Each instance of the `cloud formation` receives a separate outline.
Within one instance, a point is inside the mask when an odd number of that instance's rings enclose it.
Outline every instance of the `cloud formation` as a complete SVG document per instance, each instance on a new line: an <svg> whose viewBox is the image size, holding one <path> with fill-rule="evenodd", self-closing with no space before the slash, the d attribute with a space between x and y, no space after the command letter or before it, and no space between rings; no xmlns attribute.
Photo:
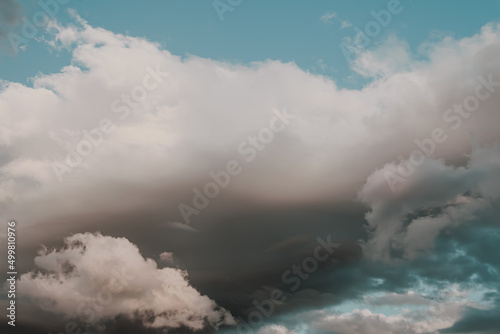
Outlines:
<svg viewBox="0 0 500 334"><path fill-rule="evenodd" d="M85 233L73 235L64 239L65 247L58 250L43 249L34 261L38 270L21 275L18 282L19 290L23 298L30 298L35 302L45 306L50 312L61 314L67 319L72 319L91 326L102 325L120 315L127 316L131 319L140 319L145 327L162 328L178 328L182 326L198 331L209 325L215 329L222 324L235 324L229 313L207 297L202 295L189 285L187 273L179 269L166 267L159 269L154 261L143 257L136 246L124 238L115 238L98 234Z"/></svg>
<svg viewBox="0 0 500 334"><path fill-rule="evenodd" d="M49 48L67 48L72 54L72 62L58 72L34 77L32 86L2 80L0 94L0 220L14 217L23 222L22 265L28 263L39 243L54 244L56 239L72 233L100 230L113 238L85 233L70 237L65 248L40 254L35 263L46 272L29 273L20 280L27 297L46 300L58 313L76 317L79 303L91 301L114 275L98 271L97 263L114 269L129 268L136 278L95 317L100 323L124 313L152 327L201 328L209 323L230 323L230 315L216 305L231 307L231 312L244 313L269 285L279 285L282 272L311 253L311 239L332 234L344 246L275 311L277 316L305 308L319 308L365 297L370 292L389 292L385 297L370 300L376 304L404 303L427 306L425 298L405 295L422 279L439 289L456 280L465 285L473 283L498 291L498 259L492 256L498 240L498 158L500 90L496 90L465 118L454 108L476 91L479 77L500 81L500 26L488 23L477 35L458 40L449 37L422 47L418 58L411 54L406 44L392 37L380 46L359 55L353 69L371 81L362 89L340 89L333 80L303 71L294 64L270 60L242 66L193 56L182 58L145 39L128 36L93 27L76 16L74 24L63 26L53 24L55 35L48 42ZM193 199L193 189L208 183L210 173L222 170L230 160L239 158L238 144L267 126L275 110L285 108L298 117L255 157L189 226L183 223L178 205ZM337 326L347 333L373 329L405 333L445 327L470 328L492 312L469 304L461 323L457 306L445 323L423 324L410 316L389 316L366 310L317 317L317 327L323 330ZM429 137L437 127L446 132L447 138L392 192L385 173L398 173L421 141ZM175 262L189 272L189 283L183 270L160 267L139 253L136 243L147 256ZM54 170L54 163L67 166L61 183ZM82 142L91 142L91 153L83 154ZM477 148L470 142L470 131L477 137ZM268 327L268 331L286 331L281 327ZM72 166L77 153L82 161ZM386 61L393 53L397 62ZM461 125L454 130L459 115ZM444 116L456 117L451 123Z"/></svg>
<svg viewBox="0 0 500 334"><path fill-rule="evenodd" d="M392 172L403 164L389 164L370 176L359 196L373 209L366 216L367 220L374 232L373 236L364 247L368 257L390 260L392 254L403 253L404 257L412 259L422 252L433 248L434 240L442 230L465 223L479 224L477 217L491 210L499 201L500 152L498 147L479 149L473 152L466 166L460 167L446 166L443 161L426 160L402 186L398 193L391 192L387 187L386 172Z"/></svg>

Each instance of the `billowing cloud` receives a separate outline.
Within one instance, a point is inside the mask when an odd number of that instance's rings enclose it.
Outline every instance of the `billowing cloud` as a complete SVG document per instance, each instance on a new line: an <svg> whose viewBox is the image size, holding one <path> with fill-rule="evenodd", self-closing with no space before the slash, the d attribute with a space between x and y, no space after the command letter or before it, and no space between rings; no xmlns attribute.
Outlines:
<svg viewBox="0 0 500 334"><path fill-rule="evenodd" d="M124 238L115 238L98 234L85 233L73 235L64 239L65 246L58 250L43 249L34 261L38 269L22 275L18 282L19 290L23 298L29 298L46 307L50 312L64 315L65 319L72 319L91 326L102 325L118 316L127 316L131 319L139 318L145 327L162 328L178 328L182 326L198 331L209 325L215 328L222 324L233 324L234 321L229 313L206 296L203 296L189 284L187 273L179 269L165 267L160 269L152 259L143 258L137 247Z"/></svg>
<svg viewBox="0 0 500 334"><path fill-rule="evenodd" d="M44 252L36 261L47 272L24 275L20 283L27 297L43 299L56 311L71 317L77 314L78 303L92 300L112 274L100 272L84 259L112 259L137 277L97 315L103 322L121 314L138 317L148 325L199 328L209 323L229 322L229 316L212 301L242 314L270 286L281 286L281 273L311 254L311 240L330 234L344 245L275 311L277 313L335 304L365 296L367 291L396 293L377 303L390 303L391 298L410 298L403 291L412 290L419 278L441 286L455 280L480 283L497 290L499 262L491 256L498 225L498 154L500 89L500 26L487 23L476 35L458 40L449 37L423 46L415 58L405 43L394 38L377 48L358 55L352 66L371 82L361 89L340 89L333 80L301 70L296 64L269 60L242 66L193 56L181 58L150 41L95 28L76 16L74 24L62 26L51 23L55 35L46 39L49 48L68 48L72 60L58 72L36 75L31 85L2 81L0 93L0 220L18 218L23 241L19 246L20 271L32 271L27 265L39 243L51 244L66 234L99 230L113 238L77 233L64 250ZM336 323L351 332L359 320L381 330L419 331L411 318L360 311L342 315L330 315L317 323L322 329ZM209 184L213 191L216 180L224 185L202 210L191 215L190 226L185 223L179 204L194 205ZM142 257L132 243L153 259L168 250L189 274L189 284L184 271L172 268L157 268L155 263ZM422 146L430 153L414 171L403 170ZM238 162L242 171L225 183L232 160ZM451 326L461 315L454 316L432 328ZM128 252L130 259L112 249L113 245ZM369 260L397 260L391 266ZM279 121L280 132L268 132ZM395 62L386 62L390 54L398 55ZM174 297L182 295L189 297L173 303ZM470 132L477 138L471 145ZM471 318L479 314L470 309ZM434 136L439 142L428 142Z"/></svg>
<svg viewBox="0 0 500 334"><path fill-rule="evenodd" d="M387 175L397 175L398 170L405 169L410 165L408 161L387 165L370 176L359 196L364 201L369 204L372 210L365 216L374 234L365 246L366 254L373 258L391 260L391 254L402 253L404 257L415 258L420 252L432 249L436 238L441 231L465 223L477 223L477 217L491 210L499 200L500 153L497 147L477 149L473 152L466 166L460 167L446 166L443 161L425 160L421 166L414 168L414 173L402 182L401 186L397 192L392 192L387 186Z"/></svg>
<svg viewBox="0 0 500 334"><path fill-rule="evenodd" d="M445 127L457 124L443 122L443 112L475 90L479 74L498 80L498 56L499 35L497 25L486 25L479 34L464 41L447 41L446 45L428 49L430 63L415 63L406 71L384 67L383 77L361 90L340 90L333 81L303 71L294 65L271 61L244 66L234 65L193 57L184 60L143 39L120 35L89 26L80 19L74 26L58 27L52 46L69 48L73 53L73 62L58 73L35 77L32 87L5 81L0 96L0 114L3 120L0 141L4 149L2 158L5 162L0 173L1 200L6 210L1 216L14 216L30 225L53 219L53 210L46 210L47 204L68 194L92 201L92 211L131 208L123 199L115 200L124 194L118 187L132 185L142 188L152 211L159 209L155 186L178 190L160 198L169 220L184 220L178 207L180 203L193 204L193 187L201 188L210 181L209 172L223 169L230 160L237 159L244 170L210 206L210 212L227 211L222 199L234 194L258 202L280 204L303 202L333 203L352 199L373 172L402 155L406 157L415 149L415 139L420 139L437 126ZM468 131L448 131L448 140L437 147L433 156L456 162L464 159L463 154L470 151ZM271 144L252 148L248 138L268 126L277 109L283 113L285 109L296 118L276 135ZM474 116L475 124L486 126L495 122L494 110L500 96L496 90L487 100L482 102ZM385 53L371 55L361 66L368 70L391 52L389 45ZM59 201L59 215L81 214L81 209ZM481 142L498 139L498 129L490 127L480 133ZM473 73L463 70L474 55L476 60ZM260 155L251 164L246 161L254 152ZM192 220L204 221L198 214L192 214ZM101 187L106 189L106 196L99 196ZM27 206L33 207L29 212L20 209ZM452 58L443 59L453 49ZM450 70L449 61L456 65Z"/></svg>

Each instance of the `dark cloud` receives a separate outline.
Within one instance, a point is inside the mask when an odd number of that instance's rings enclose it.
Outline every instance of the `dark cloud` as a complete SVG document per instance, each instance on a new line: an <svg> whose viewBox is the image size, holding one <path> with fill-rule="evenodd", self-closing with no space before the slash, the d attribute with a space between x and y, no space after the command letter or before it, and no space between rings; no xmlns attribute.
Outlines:
<svg viewBox="0 0 500 334"><path fill-rule="evenodd" d="M444 333L463 334L467 333L482 334L494 334L498 333L500 326L500 320L499 316L500 312L500 305L497 301L497 305L492 309L485 310L473 308L466 309L463 317L459 320L450 328L441 330L440 333Z"/></svg>

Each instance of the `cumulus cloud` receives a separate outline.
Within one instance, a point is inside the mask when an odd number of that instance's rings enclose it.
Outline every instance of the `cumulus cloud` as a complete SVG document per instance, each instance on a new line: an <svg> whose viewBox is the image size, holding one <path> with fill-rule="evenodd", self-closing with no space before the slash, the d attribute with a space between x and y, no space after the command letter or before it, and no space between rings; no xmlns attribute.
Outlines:
<svg viewBox="0 0 500 334"><path fill-rule="evenodd" d="M98 234L85 233L71 235L64 240L65 246L58 250L43 249L34 261L38 269L22 275L18 282L20 292L23 298L29 298L47 307L51 312L92 325L102 324L120 315L141 319L145 327L162 328L178 328L182 326L198 331L208 325L216 328L222 324L233 324L234 321L229 313L206 296L202 296L197 290L189 285L187 272L169 267L159 269L153 260L143 257L136 246L124 238L115 238Z"/></svg>
<svg viewBox="0 0 500 334"><path fill-rule="evenodd" d="M209 171L219 168L233 158L244 161L238 151L239 143L269 124L274 110L286 108L297 117L252 164L246 165L244 174L232 182L230 192L258 201L272 203L312 202L334 202L339 199L351 199L374 170L412 150L414 139L422 136L442 122L443 109L452 103L452 96L466 96L475 86L469 80L487 72L498 78L498 26L486 25L479 34L465 41L447 41L446 47L429 49L430 63L415 63L408 72L403 72L380 65L379 57L367 58L361 65L370 73L385 73L384 78L360 90L340 90L333 81L303 71L293 64L268 61L247 66L234 65L193 57L184 60L146 40L117 34L90 26L79 18L75 24L65 27L57 26L53 47L68 47L73 53L73 62L58 73L35 77L32 87L6 81L0 94L0 113L2 119L0 143L5 149L5 158L10 166L0 171L1 197L6 215L19 217L29 224L50 220L52 215L40 201L55 201L69 191L80 198L90 196L85 187L92 188L93 213L100 208L127 207L127 203L114 201L122 192L110 195L116 188L111 183L140 185L151 197L147 205L156 206L155 194L150 195L152 184L179 189L161 199L172 220L182 219L177 205L191 198L193 185L204 184ZM437 158L460 159L469 149L468 133L459 130L435 152ZM104 137L76 167L69 166L81 142L104 121L111 130ZM142 102L124 102L149 73L147 68L167 74ZM498 91L479 107L477 124L490 124L494 118L491 112L500 97ZM498 139L497 129L492 128L482 132L480 141ZM60 214L77 214L78 208L60 202ZM53 169L64 165L61 185ZM211 210L227 210L220 200L211 205ZM443 66L442 54L448 54L452 50L457 51ZM477 59L473 68L466 65L475 54ZM100 198L100 186L107 190L106 197ZM20 209L29 205L33 208L29 213ZM456 63L451 71L448 61Z"/></svg>
<svg viewBox="0 0 500 334"><path fill-rule="evenodd" d="M494 90L456 130L442 116L473 93L479 76L500 81L500 32L498 24L487 24L476 35L458 40L449 37L425 46L415 58L403 42L396 40L357 56L354 69L371 81L362 89L340 89L333 80L301 70L296 64L269 60L243 66L193 56L182 58L145 39L112 33L75 18L74 24L61 26L51 23L55 36L45 38L50 48L67 48L72 54L71 64L51 74L38 74L31 85L2 81L0 92L0 220L14 217L23 223L21 254L29 254L31 248L72 231L107 230L135 236L141 249L161 248L152 254L163 253L165 238L178 260L189 268L190 279L230 304L234 298L240 307L242 291L274 283L283 271L275 263L290 265L304 253L302 248L285 253L270 247L304 234L315 239L314 233L337 234L362 241L365 256L378 260L396 257L416 260L433 247L438 236L450 228L480 223L475 217L492 211L498 203L498 151L493 144L499 142L498 120L499 90ZM153 275L147 279L137 272L138 287L131 283L128 295L118 294L101 316L134 315L135 310L155 315L150 325L202 326L205 318L220 319L222 312L189 285L183 272L172 268L157 269L154 263L133 252L123 239L112 239L130 252L133 263ZM49 293L37 290L38 282L57 295L56 310L70 316L75 314L76 301L88 301L97 290L94 280L76 275L78 266L83 274L91 269L78 245L42 254L36 263L53 274L34 273L19 281L32 298L50 298ZM193 189L210 182L209 172L222 170L232 158L241 162L243 170L190 226L184 224L177 205L193 202ZM338 289L337 302L372 288L357 270L368 276L367 264L347 266L361 257L356 246L340 254L335 273L340 282L332 288L331 279L314 278L308 281L320 296L330 289ZM415 139L427 138L435 127L445 128L448 138L392 193L384 172L395 172L416 148ZM239 144L268 125L275 111L286 109L297 117L248 163L238 151ZM192 299L183 301L178 321L165 319L159 306L164 292L176 295L165 286L165 274ZM365 317L382 328L390 323L403 331L409 328L399 319L359 313L330 319L352 327L355 317ZM382 267L377 277L389 277L394 286L409 287L413 272ZM83 142L97 141L76 166L69 166ZM469 130L478 128L477 139L483 148L471 153ZM103 260L108 257L97 236L76 235L102 249ZM71 299L65 300L54 288L60 280ZM66 166L60 183L53 163ZM365 209L370 234L365 237L362 219ZM393 51L397 56L395 63L385 60ZM367 208L351 202L357 195ZM102 128L110 130L100 137L94 130ZM472 265L460 268L469 275L473 270ZM146 84L149 88L145 98L140 97ZM85 289L73 291L73 285L81 285ZM238 290L237 299L227 295ZM166 303L170 311L177 304ZM269 262L272 256L283 261Z"/></svg>
<svg viewBox="0 0 500 334"><path fill-rule="evenodd" d="M390 35L383 44L380 45L373 49L367 50L356 56L352 65L353 70L362 76L371 78L392 75L399 72L410 70L414 63L411 58L408 42L398 39L395 35Z"/></svg>
<svg viewBox="0 0 500 334"><path fill-rule="evenodd" d="M435 239L442 230L465 223L477 223L477 217L491 210L499 201L500 152L497 147L478 149L472 153L466 166L460 167L447 166L443 161L427 160L420 166L416 168L414 173L404 181L395 193L387 187L387 173L394 173L406 163L390 164L371 175L359 195L372 209L365 217L374 234L365 246L365 252L369 257L387 260L391 260L391 254L403 253L406 258L415 258L420 252L432 249Z"/></svg>

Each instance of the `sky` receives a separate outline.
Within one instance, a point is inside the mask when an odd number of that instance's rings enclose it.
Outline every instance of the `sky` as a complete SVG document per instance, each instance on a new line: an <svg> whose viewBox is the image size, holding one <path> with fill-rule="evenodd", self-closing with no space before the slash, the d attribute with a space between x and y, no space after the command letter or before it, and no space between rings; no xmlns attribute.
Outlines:
<svg viewBox="0 0 500 334"><path fill-rule="evenodd" d="M2 271L8 273L9 227L15 226L15 276L1 286L0 305L5 311L15 300L15 311L8 310L0 327L3 333L99 333L414 334L447 333L491 334L500 332L500 265L496 248L500 240L500 112L500 3L460 1L247 1L243 0L185 1L0 0L0 203ZM15 286L15 299L8 293Z"/></svg>
<svg viewBox="0 0 500 334"><path fill-rule="evenodd" d="M340 47L344 38L356 36L355 26L364 31L366 24L374 19L370 12L387 9L388 1L336 1L319 0L307 3L303 1L243 1L232 10L221 11L222 22L212 1L205 1L201 4L197 1L189 0L149 1L147 5L134 1L81 1L69 0L61 6L56 18L61 22L71 22L71 17L65 12L67 8L75 9L81 17L93 26L100 27L118 33L144 38L159 44L173 54L183 57L191 55L238 64L248 64L269 59L295 63L304 70L330 77L343 87L360 87L364 82L363 78L354 77ZM497 21L500 4L496 1L483 1L480 6L471 5L466 0L433 2L404 0L400 2L401 12L392 16L390 22L373 41L373 45L382 43L384 36L394 34L406 41L416 57L419 46L423 43L446 35L461 38L476 34L485 23ZM28 79L40 73L48 74L56 72L72 60L68 52L49 50L34 40L24 52L15 56L2 55L0 74L4 79L26 84ZM40 8L36 1L21 1L27 17L31 18ZM41 38L41 33L35 37Z"/></svg>

